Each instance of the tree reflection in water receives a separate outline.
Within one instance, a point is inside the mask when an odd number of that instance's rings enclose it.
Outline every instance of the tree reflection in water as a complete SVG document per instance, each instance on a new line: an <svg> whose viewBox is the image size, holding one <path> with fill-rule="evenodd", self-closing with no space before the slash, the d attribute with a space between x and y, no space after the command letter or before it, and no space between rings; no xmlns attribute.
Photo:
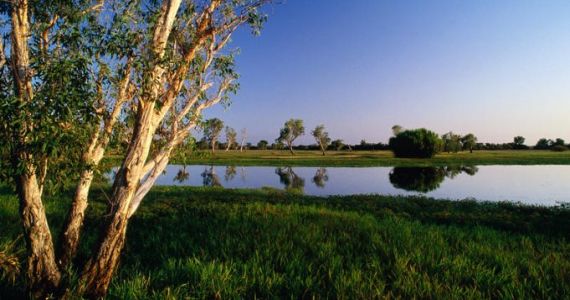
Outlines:
<svg viewBox="0 0 570 300"><path fill-rule="evenodd" d="M221 187L222 185L219 177L215 172L215 170L213 166L209 166L211 167L206 167L204 171L201 175L203 179L203 185L206 186L217 187Z"/></svg>
<svg viewBox="0 0 570 300"><path fill-rule="evenodd" d="M287 191L303 192L305 184L305 179L304 179L296 174L291 167L279 167L275 169L275 173L279 176L280 181L285 187Z"/></svg>
<svg viewBox="0 0 570 300"><path fill-rule="evenodd" d="M324 188L329 178L327 172L327 170L328 169L320 167L322 168L318 168L312 180L315 185L320 188Z"/></svg>
<svg viewBox="0 0 570 300"><path fill-rule="evenodd" d="M177 182L181 183L187 180L188 179L190 174L186 170L186 166L183 166L183 168L179 169L176 175L173 179L173 181L177 181Z"/></svg>
<svg viewBox="0 0 570 300"><path fill-rule="evenodd" d="M224 178L226 182L233 180L236 174L237 174L237 170L235 166L226 166L226 168Z"/></svg>
<svg viewBox="0 0 570 300"><path fill-rule="evenodd" d="M475 175L479 171L476 166L463 166L427 167L396 167L390 172L389 177L390 182L395 188L410 191L425 193L435 190L440 187L441 183L447 178L453 178L462 173L465 173L471 176Z"/></svg>

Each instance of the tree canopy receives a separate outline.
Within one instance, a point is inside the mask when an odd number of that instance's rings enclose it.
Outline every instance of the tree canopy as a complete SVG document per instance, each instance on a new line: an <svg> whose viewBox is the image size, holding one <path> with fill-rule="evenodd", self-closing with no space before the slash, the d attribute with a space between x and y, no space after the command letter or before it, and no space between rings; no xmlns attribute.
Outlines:
<svg viewBox="0 0 570 300"><path fill-rule="evenodd" d="M407 157L430 158L440 151L442 142L437 134L429 130L422 128L418 129L403 131L390 139L389 144L396 157Z"/></svg>
<svg viewBox="0 0 570 300"><path fill-rule="evenodd" d="M280 130L280 134L276 141L276 142L281 143L285 143L288 147L291 153L294 154L293 149L293 142L300 136L305 134L305 130L302 119L290 119L284 123L284 127Z"/></svg>
<svg viewBox="0 0 570 300"><path fill-rule="evenodd" d="M329 136L328 132L325 131L325 127L322 124L317 126L316 127L311 133L312 134L321 150L322 154L325 155L325 152L331 142L331 138Z"/></svg>

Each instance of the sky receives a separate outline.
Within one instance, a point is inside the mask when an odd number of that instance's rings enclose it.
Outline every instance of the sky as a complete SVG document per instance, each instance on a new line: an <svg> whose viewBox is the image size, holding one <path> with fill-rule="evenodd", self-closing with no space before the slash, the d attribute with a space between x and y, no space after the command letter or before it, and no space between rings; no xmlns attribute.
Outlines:
<svg viewBox="0 0 570 300"><path fill-rule="evenodd" d="M309 131L319 124L324 124L332 139L340 138L349 143L358 143L363 139L369 142L388 142L393 124L398 124L406 128L429 128L440 134L450 131L462 134L473 133L483 142L511 142L515 135L523 135L530 146L540 138L563 138L570 142L570 1L474 0L470 1L292 0L268 8L269 18L260 36L254 37L245 29L236 33L230 46L241 49L236 64L240 76L240 89L229 107L217 107L205 113L205 118L217 117L238 131L247 127L249 142L256 143L261 139L273 142L284 122L290 118L304 119L307 134L296 142L302 144L314 143Z"/></svg>

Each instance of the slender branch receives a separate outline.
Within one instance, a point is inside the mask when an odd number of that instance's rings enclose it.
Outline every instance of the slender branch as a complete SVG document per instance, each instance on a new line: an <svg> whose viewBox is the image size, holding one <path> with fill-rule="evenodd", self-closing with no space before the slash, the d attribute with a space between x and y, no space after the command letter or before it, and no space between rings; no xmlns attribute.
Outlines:
<svg viewBox="0 0 570 300"><path fill-rule="evenodd" d="M43 54L44 55L48 54L47 53L49 42L49 33L51 30L55 25L59 19L59 15L55 14L51 19L47 26L46 27L42 32L41 34L40 47Z"/></svg>
<svg viewBox="0 0 570 300"><path fill-rule="evenodd" d="M169 139L165 146L149 161L144 166L141 178L145 178L139 183L139 186L131 203L129 209L129 217L135 213L143 199L167 165L169 160L170 154L174 148L180 144L190 133L190 130L195 127L202 111L220 102L222 99L225 92L230 86L233 79L226 79L220 86L215 96L196 106L192 117L186 126L179 130L178 127L178 120L172 121L177 124L174 131L169 135ZM190 99L189 103L193 101Z"/></svg>
<svg viewBox="0 0 570 300"><path fill-rule="evenodd" d="M81 17L82 16L89 13L93 11L99 11L103 8L105 1L103 0L98 0L96 4L80 12Z"/></svg>

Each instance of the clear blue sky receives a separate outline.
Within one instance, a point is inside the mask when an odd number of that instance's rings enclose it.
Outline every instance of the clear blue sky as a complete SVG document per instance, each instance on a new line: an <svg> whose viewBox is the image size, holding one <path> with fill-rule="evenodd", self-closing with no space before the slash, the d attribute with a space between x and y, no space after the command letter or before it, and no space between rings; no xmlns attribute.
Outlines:
<svg viewBox="0 0 570 300"><path fill-rule="evenodd" d="M247 127L251 143L263 139L273 142L282 124L291 117L304 119L307 133L298 143L313 143L309 130L321 123L325 124L332 138L340 138L352 143L365 139L370 142L387 142L393 124L399 124L406 128L427 127L441 134L451 130L458 133L472 132L483 142L510 142L516 134L527 138L527 144L534 144L539 137L570 139L570 1L498 1L494 0L452 1L307 0L286 0L284 4L276 5L270 9L268 21L260 37L253 37L244 30L235 35L233 46L242 49L237 61L241 87L228 109L216 108L206 113L206 117L218 117L237 130Z"/></svg>

